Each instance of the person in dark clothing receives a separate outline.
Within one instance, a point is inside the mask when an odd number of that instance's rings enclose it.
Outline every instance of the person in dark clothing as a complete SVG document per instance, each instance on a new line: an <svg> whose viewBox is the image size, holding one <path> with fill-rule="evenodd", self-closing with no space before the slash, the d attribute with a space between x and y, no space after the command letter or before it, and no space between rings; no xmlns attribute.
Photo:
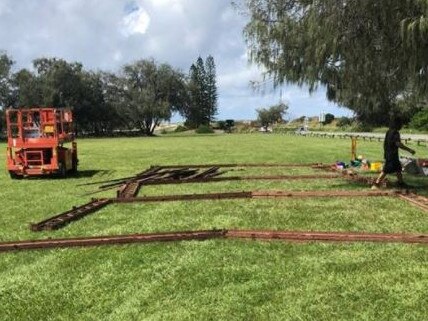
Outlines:
<svg viewBox="0 0 428 321"><path fill-rule="evenodd" d="M398 119L393 119L386 134L384 142L384 155L385 163L382 171L380 175L375 182L372 188L374 189L379 188L383 181L387 175L395 173L397 177L398 181L398 185L401 187L405 187L406 185L403 180L402 171L402 167L399 158L399 148L407 151L413 155L416 154L414 150L404 145L401 141L399 130L400 131L402 127L402 121Z"/></svg>

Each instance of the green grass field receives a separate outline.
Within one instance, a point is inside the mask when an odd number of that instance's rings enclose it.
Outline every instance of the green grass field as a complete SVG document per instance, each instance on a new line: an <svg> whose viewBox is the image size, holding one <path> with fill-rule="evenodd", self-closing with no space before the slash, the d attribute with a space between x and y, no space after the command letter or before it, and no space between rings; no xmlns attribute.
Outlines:
<svg viewBox="0 0 428 321"><path fill-rule="evenodd" d="M386 244L334 244L212 240L205 242L190 242L24 252L0 254L0 321L15 320L292 320L428 320L428 247L420 245ZM81 196L97 187L79 186L84 183L132 175L154 164L221 163L301 163L345 161L350 158L350 141L273 135L254 134L250 135L227 135L85 140L79 141L80 175L69 179L35 179L11 181L4 169L0 174L0 240L123 234L178 230L224 228L262 228L278 230L368 231L373 232L415 232L428 233L428 214L398 199L385 198L276 200L237 200L182 202L151 204L113 205L55 232L32 233L27 225L88 201L91 196ZM344 180L321 180L315 181L269 182L265 181L227 182L198 185L152 186L142 189L141 194L199 193L212 191L342 189L363 189ZM312 173L311 169L266 169L233 170L226 175L293 174ZM373 160L382 159L381 143L360 142L358 152ZM405 177L424 194L428 189L428 179ZM428 148L413 146L421 157L428 157ZM114 196L112 191L99 196ZM5 160L2 152L0 161L3 165Z"/></svg>

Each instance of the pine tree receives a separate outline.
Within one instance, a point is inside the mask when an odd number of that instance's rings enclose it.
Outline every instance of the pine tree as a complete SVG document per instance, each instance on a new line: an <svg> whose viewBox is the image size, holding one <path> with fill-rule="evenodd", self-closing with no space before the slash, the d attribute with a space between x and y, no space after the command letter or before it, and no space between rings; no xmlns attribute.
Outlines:
<svg viewBox="0 0 428 321"><path fill-rule="evenodd" d="M207 114L209 117L209 122L213 120L214 116L218 113L217 100L218 96L217 92L216 79L216 70L214 58L210 54L206 60L205 66L206 74L207 99Z"/></svg>
<svg viewBox="0 0 428 321"><path fill-rule="evenodd" d="M190 71L189 92L190 100L188 105L184 113L185 118L186 116L186 125L193 128L197 127L202 121L202 110L199 108L202 104L201 87L200 88L201 82L200 72L196 64L192 64Z"/></svg>
<svg viewBox="0 0 428 321"><path fill-rule="evenodd" d="M207 91L208 91L207 84L207 73L205 67L204 60L199 56L196 62L196 66L198 81L197 87L198 91L197 95L198 99L197 106L194 107L198 109L199 121L197 125L209 125L208 104L209 104L208 100Z"/></svg>
<svg viewBox="0 0 428 321"><path fill-rule="evenodd" d="M209 125L217 111L217 97L216 76L214 60L210 55L204 64L202 57L198 57L196 63L192 64L189 74L189 92L190 100L189 104L182 113L186 118L186 124L190 127L196 128L200 125Z"/></svg>

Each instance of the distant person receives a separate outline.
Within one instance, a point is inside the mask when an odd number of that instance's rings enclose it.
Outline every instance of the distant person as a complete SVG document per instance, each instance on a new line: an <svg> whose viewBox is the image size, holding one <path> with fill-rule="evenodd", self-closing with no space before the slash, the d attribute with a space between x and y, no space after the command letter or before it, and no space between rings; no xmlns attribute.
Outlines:
<svg viewBox="0 0 428 321"><path fill-rule="evenodd" d="M401 141L399 130L400 131L402 127L402 120L398 118L392 119L390 124L389 129L386 134L384 142L384 155L385 163L382 171L380 175L377 179L371 189L378 189L387 175L395 173L397 177L399 187L408 187L403 180L402 171L402 167L399 158L399 148L407 151L413 155L416 154L414 150L404 145Z"/></svg>

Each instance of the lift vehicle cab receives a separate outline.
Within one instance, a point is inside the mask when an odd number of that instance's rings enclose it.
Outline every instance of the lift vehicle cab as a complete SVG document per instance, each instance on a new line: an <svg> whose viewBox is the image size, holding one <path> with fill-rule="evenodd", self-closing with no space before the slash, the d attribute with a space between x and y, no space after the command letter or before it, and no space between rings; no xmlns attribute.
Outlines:
<svg viewBox="0 0 428 321"><path fill-rule="evenodd" d="M7 168L12 179L18 178L54 174L62 177L66 176L67 172L76 172L78 163L77 152L77 145L74 141L73 124L73 119L71 110L66 108L50 108L33 107L35 108L6 109L6 118L8 142L7 153ZM65 144L71 144L67 148Z"/></svg>

